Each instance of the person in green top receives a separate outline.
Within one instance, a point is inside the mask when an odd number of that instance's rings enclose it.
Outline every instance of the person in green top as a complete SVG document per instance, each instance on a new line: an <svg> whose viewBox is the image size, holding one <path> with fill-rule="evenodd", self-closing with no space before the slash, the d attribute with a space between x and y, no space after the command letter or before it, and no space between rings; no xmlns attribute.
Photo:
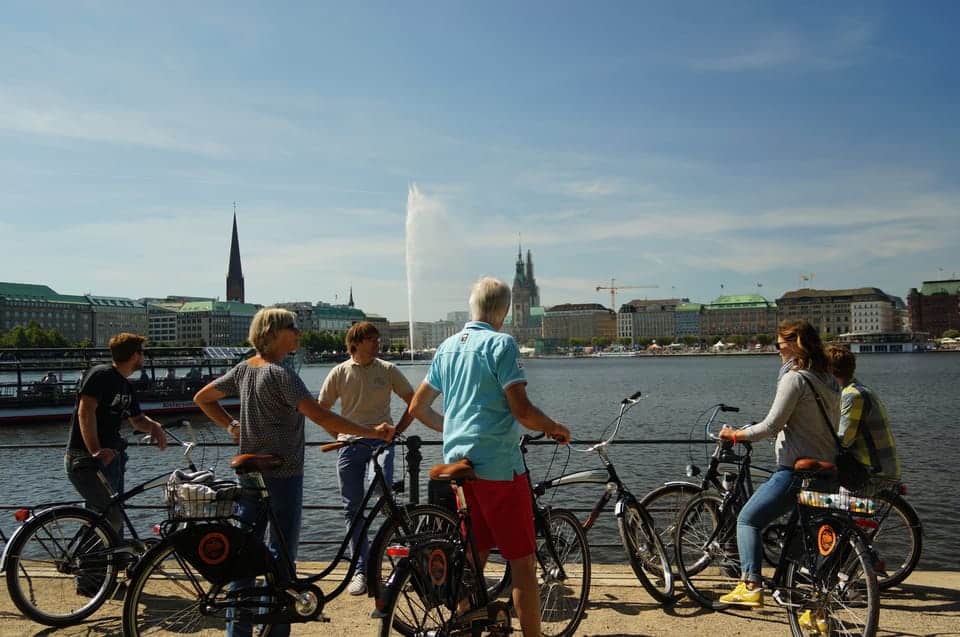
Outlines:
<svg viewBox="0 0 960 637"><path fill-rule="evenodd" d="M842 387L841 406L838 434L844 446L852 449L859 462L870 469L874 479L900 480L901 468L893 435L885 405L873 390L860 383L854 374L856 369L856 356L844 347L830 345L825 349L830 370Z"/></svg>

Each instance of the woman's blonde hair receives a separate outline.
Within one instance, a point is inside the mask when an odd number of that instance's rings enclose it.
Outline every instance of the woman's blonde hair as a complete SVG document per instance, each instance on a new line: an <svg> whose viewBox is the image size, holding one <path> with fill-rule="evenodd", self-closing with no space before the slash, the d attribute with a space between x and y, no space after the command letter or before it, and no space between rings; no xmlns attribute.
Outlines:
<svg viewBox="0 0 960 637"><path fill-rule="evenodd" d="M791 346L795 352L793 370L802 369L823 372L828 371L828 362L820 336L816 329L807 321L803 319L796 320L783 320L778 327L778 336Z"/></svg>
<svg viewBox="0 0 960 637"><path fill-rule="evenodd" d="M256 313L252 320L248 334L248 340L259 354L269 354L278 335L280 330L292 327L297 329L296 315L288 310L279 308L263 308Z"/></svg>

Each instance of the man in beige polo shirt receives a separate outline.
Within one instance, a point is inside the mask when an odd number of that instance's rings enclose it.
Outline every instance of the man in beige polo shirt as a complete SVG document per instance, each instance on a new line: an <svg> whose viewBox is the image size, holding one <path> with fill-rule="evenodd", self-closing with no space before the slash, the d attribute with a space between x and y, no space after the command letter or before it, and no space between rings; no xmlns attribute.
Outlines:
<svg viewBox="0 0 960 637"><path fill-rule="evenodd" d="M378 358L380 339L379 330L371 323L362 321L353 325L347 332L345 341L351 358L332 369L325 379L319 398L320 405L329 410L339 399L342 416L360 424L393 423L390 410L391 396L394 392L409 405L414 393L413 388L397 367L391 363ZM343 503L347 530L362 503L366 481L374 448L366 445L351 445L340 450L337 464L338 484ZM359 551L357 570L347 590L352 596L366 593L365 569L368 550L368 538L360 536L359 527L350 542L351 552ZM380 456L387 482L392 482L394 454L392 449ZM442 416L433 411L423 423L432 429L442 431ZM413 414L407 408L397 425L397 432L403 431L413 420ZM370 443L378 447L383 441L371 438Z"/></svg>

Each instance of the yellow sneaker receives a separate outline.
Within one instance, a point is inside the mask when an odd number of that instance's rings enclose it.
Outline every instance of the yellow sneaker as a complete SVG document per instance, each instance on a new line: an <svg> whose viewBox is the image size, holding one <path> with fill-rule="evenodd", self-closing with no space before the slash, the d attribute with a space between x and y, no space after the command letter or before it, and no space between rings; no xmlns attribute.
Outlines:
<svg viewBox="0 0 960 637"><path fill-rule="evenodd" d="M764 594L762 589L759 585L753 589L748 589L746 583L741 581L737 585L733 591L724 595L719 598L720 603L743 606L754 608L761 608L764 604Z"/></svg>
<svg viewBox="0 0 960 637"><path fill-rule="evenodd" d="M801 629L814 634L828 634L829 630L828 623L825 618L817 616L814 620L811 610L807 609L798 618L798 623Z"/></svg>

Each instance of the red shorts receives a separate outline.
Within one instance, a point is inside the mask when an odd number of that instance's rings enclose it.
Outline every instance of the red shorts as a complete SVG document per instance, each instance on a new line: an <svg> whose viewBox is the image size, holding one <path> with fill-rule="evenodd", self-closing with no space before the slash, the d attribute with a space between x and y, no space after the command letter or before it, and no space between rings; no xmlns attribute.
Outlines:
<svg viewBox="0 0 960 637"><path fill-rule="evenodd" d="M475 540L478 551L486 551L497 546L502 556L508 560L522 558L534 553L536 547L531 494L526 474L515 474L512 481L483 480L479 479L466 482L463 487L466 497Z"/></svg>

